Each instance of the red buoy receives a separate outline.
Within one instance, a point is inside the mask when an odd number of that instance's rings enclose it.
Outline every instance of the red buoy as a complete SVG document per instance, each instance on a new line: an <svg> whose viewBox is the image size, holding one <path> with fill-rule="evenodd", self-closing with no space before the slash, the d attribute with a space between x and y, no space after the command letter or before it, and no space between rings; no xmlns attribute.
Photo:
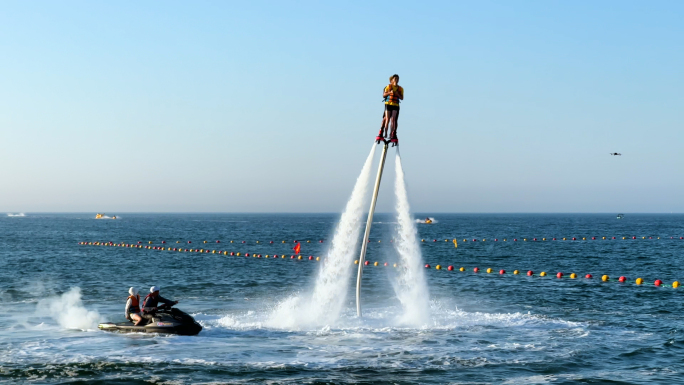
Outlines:
<svg viewBox="0 0 684 385"><path fill-rule="evenodd" d="M517 241L517 239L514 239L514 241Z"/></svg>
<svg viewBox="0 0 684 385"><path fill-rule="evenodd" d="M190 244L193 242L189 241L186 243ZM139 241L139 243L140 243L140 242Z"/></svg>
<svg viewBox="0 0 684 385"><path fill-rule="evenodd" d="M270 240L270 244L273 244L275 242L271 241Z"/></svg>
<svg viewBox="0 0 684 385"><path fill-rule="evenodd" d="M428 263L427 265L426 263L425 268L430 268L431 267Z"/></svg>
<svg viewBox="0 0 684 385"><path fill-rule="evenodd" d="M537 241L537 238L533 238L533 241Z"/></svg>
<svg viewBox="0 0 684 385"><path fill-rule="evenodd" d="M660 286L664 283L660 280L658 279L654 282L655 286Z"/></svg>
<svg viewBox="0 0 684 385"><path fill-rule="evenodd" d="M573 241L577 239L575 238L574 236L572 239Z"/></svg>
<svg viewBox="0 0 684 385"><path fill-rule="evenodd" d="M242 241L243 244L247 242L246 241Z"/></svg>
<svg viewBox="0 0 684 385"><path fill-rule="evenodd" d="M450 271L452 271L454 269L453 266L448 266L447 270Z"/></svg>
<svg viewBox="0 0 684 385"><path fill-rule="evenodd" d="M235 255L235 252L231 252L230 255L233 256Z"/></svg>
<svg viewBox="0 0 684 385"><path fill-rule="evenodd" d="M592 278L592 275L591 274L587 274L586 273L585 278L590 279Z"/></svg>
<svg viewBox="0 0 684 385"><path fill-rule="evenodd" d="M553 241L556 241L558 239L554 238L553 237Z"/></svg>
<svg viewBox="0 0 684 385"><path fill-rule="evenodd" d="M160 242L163 244L164 244L167 242L165 241ZM111 242L110 241L110 243L111 243Z"/></svg>
<svg viewBox="0 0 684 385"><path fill-rule="evenodd" d="M216 240L216 243L220 243L220 240Z"/></svg>
<svg viewBox="0 0 684 385"><path fill-rule="evenodd" d="M558 277L556 278L561 278L563 277L563 273L562 272L558 272L556 276Z"/></svg>
<svg viewBox="0 0 684 385"><path fill-rule="evenodd" d="M498 239L494 239L494 241L498 241Z"/></svg>
<svg viewBox="0 0 684 385"><path fill-rule="evenodd" d="M633 235L632 239L636 239L635 235L634 237Z"/></svg>
<svg viewBox="0 0 684 385"><path fill-rule="evenodd" d="M478 240L476 239L471 240L474 242L475 242Z"/></svg>
<svg viewBox="0 0 684 385"><path fill-rule="evenodd" d="M613 240L617 239L615 238L617 237L612 237Z"/></svg>
<svg viewBox="0 0 684 385"><path fill-rule="evenodd" d="M388 266L388 263L386 262L385 261L384 266Z"/></svg>
<svg viewBox="0 0 684 385"><path fill-rule="evenodd" d="M263 256L260 254L256 256L258 257L256 258L260 258Z"/></svg>
<svg viewBox="0 0 684 385"><path fill-rule="evenodd" d="M479 272L479 268L477 267L476 267L472 270L476 273Z"/></svg>
<svg viewBox="0 0 684 385"><path fill-rule="evenodd" d="M312 260L314 259L313 256L308 256L310 257L307 259Z"/></svg>
<svg viewBox="0 0 684 385"><path fill-rule="evenodd" d="M248 257L251 255L249 253L245 253L245 256Z"/></svg>
<svg viewBox="0 0 684 385"><path fill-rule="evenodd" d="M503 270L500 270L499 274L502 275L506 273L506 271L502 269Z"/></svg>
<svg viewBox="0 0 684 385"><path fill-rule="evenodd" d="M527 272L527 276L533 276L534 275L533 270L532 272L531 270Z"/></svg>
<svg viewBox="0 0 684 385"><path fill-rule="evenodd" d="M620 276L618 280L619 282L624 283L626 281L626 277L622 276Z"/></svg>
<svg viewBox="0 0 684 385"><path fill-rule="evenodd" d="M369 265L369 261L365 261L364 264L364 265L368 266Z"/></svg>
<svg viewBox="0 0 684 385"><path fill-rule="evenodd" d="M433 242L436 242L438 240L434 239L433 238Z"/></svg>
<svg viewBox="0 0 684 385"><path fill-rule="evenodd" d="M291 255L291 259L295 259L295 256L293 255Z"/></svg>

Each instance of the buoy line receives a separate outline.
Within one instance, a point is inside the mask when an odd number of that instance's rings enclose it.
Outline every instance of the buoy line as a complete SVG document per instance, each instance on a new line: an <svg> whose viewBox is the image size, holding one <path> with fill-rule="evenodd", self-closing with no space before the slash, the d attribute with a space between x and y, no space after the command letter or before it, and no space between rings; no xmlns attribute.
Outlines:
<svg viewBox="0 0 684 385"><path fill-rule="evenodd" d="M262 255L262 254L251 253L229 252L224 250L196 249L187 249L171 247L109 242L87 242L83 241L77 243L81 245L119 247L151 250L213 254L259 258L286 259L299 260L322 261L320 256L315 257L311 255L308 258L301 255L290 255L289 259L285 254ZM400 266L396 263L391 264L387 262L375 262L365 261L362 265L378 267L380 266L397 268ZM612 282L627 283L631 282L624 276L621 276L617 279L612 279L607 275L601 275L601 282ZM664 287L678 288L680 285L679 281L675 281L670 285L665 284L662 280L656 279L653 286ZM566 273L559 272L555 275L557 279L576 279L581 276L571 272L566 278ZM524 275L528 277L547 277L547 273L544 270L537 275L532 270L528 270ZM509 275L520 276L522 275L520 270L514 270L512 274L507 274L506 269L502 269L497 272L499 276ZM633 282L637 285L641 285L646 282L641 278L636 278ZM443 270L443 266L439 264L434 267L435 272ZM484 271L490 275L496 271L492 268L488 268ZM446 267L447 272L456 270L452 264ZM593 279L593 274L587 274L582 278L587 279ZM474 267L472 271L476 274L481 272L478 267ZM468 271L465 267L461 267L456 271L463 272ZM425 264L426 269L432 270L431 264ZM353 264L358 265L359 260L355 260Z"/></svg>

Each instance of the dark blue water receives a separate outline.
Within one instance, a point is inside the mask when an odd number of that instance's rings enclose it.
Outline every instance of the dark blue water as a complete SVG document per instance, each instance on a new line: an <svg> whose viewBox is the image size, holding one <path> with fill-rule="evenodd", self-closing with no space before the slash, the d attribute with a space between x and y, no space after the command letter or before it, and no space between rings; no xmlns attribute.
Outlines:
<svg viewBox="0 0 684 385"><path fill-rule="evenodd" d="M652 285L657 278L668 284L683 278L684 215L628 215L620 221L611 215L435 215L437 223L418 226L424 261L433 266L427 273L431 322L410 328L395 321L401 307L391 285L396 256L392 247L393 217L377 215L367 259L381 264L364 270L364 319L357 319L351 281L343 314L336 323L316 327L295 325L273 316L276 308L294 295L309 292L321 261L290 260L294 239L302 241L302 256L324 256L338 216L330 214L310 215L122 215L116 220L94 220L91 214L28 214L24 217L0 217L0 381L47 383L474 383L546 384L595 383L627 384L684 383L684 351L682 290ZM181 301L178 306L192 315L205 326L199 336L123 335L96 330L98 320L121 321L128 287L148 288L159 284L165 297ZM159 246L199 246L203 249L262 254L262 258L99 246L82 246L78 242L111 241ZM577 237L577 241L540 241L544 239ZM639 287L633 282L639 276L646 282ZM558 271L567 275L562 280L554 277ZM272 259L273 253L289 257ZM628 282L616 282L622 274ZM611 281L600 282L605 273ZM523 275L533 269L535 277ZM566 278L573 271L578 279ZM578 278L589 273L594 279ZM450 240L458 238L458 249Z"/></svg>

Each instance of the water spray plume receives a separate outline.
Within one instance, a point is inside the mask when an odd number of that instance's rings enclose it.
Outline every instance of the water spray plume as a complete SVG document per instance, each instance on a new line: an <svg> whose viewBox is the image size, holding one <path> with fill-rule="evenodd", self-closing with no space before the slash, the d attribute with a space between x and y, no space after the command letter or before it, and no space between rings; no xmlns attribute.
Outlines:
<svg viewBox="0 0 684 385"><path fill-rule="evenodd" d="M371 172L371 166L376 147L373 145L338 223L325 260L320 269L310 298L292 297L280 304L271 318L273 325L280 327L295 327L303 324L326 325L334 323L338 318L346 299L352 271L349 267L354 259L358 243Z"/></svg>
<svg viewBox="0 0 684 385"><path fill-rule="evenodd" d="M406 324L417 325L424 325L430 320L429 294L425 278L422 258L415 221L411 217L405 180L400 154L397 149L396 162L396 176L395 185L397 225L396 229L397 233L394 246L399 255L400 261L399 273L394 285L395 292L402 305L404 313L399 321Z"/></svg>

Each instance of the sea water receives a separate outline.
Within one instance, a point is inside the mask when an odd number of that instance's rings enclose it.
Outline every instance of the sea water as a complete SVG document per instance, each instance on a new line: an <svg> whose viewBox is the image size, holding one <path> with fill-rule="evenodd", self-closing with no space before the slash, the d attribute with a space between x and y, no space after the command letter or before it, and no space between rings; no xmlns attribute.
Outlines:
<svg viewBox="0 0 684 385"><path fill-rule="evenodd" d="M0 216L0 382L62 383L76 381L107 383L499 383L525 384L620 383L627 384L680 383L684 381L682 321L684 290L652 286L656 278L668 283L683 279L684 215L629 215L617 221L614 214L482 215L413 214L413 219L435 217L436 224L415 223L422 261L432 267L423 271L428 291L423 300L429 311L429 319L414 325L401 322L405 309L392 284L398 273L392 264L401 262L394 247L397 213L376 214L363 277L364 319L356 318L353 291L357 265L340 266L351 282L336 320L323 324L272 320L273 313L286 298L312 292L339 222L340 214L275 215L223 214L122 214L118 220L94 220L94 214L27 214L23 218ZM128 287L135 286L144 294L151 285L161 285L161 295L179 302L178 307L194 316L205 328L198 336L177 336L105 333L96 329L97 321L122 321ZM155 246L194 248L261 254L263 258L114 247L78 245L79 241L154 242ZM301 241L303 260L290 259L294 239ZM566 278L569 273L593 274L594 280ZM628 284L615 282L620 275L628 277ZM638 276L646 281L641 287L633 283ZM308 261L308 255L323 257L321 261ZM599 281L602 274L610 275L610 282ZM562 280L555 277L557 271L567 274ZM286 254L288 259L263 257ZM576 237L578 241L549 240ZM533 269L535 277L523 275Z"/></svg>

